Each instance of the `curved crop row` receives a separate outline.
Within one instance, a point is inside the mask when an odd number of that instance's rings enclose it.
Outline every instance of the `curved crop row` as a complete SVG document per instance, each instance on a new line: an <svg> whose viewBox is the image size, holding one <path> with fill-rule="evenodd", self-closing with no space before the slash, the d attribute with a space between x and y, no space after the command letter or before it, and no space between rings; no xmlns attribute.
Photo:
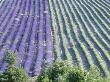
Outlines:
<svg viewBox="0 0 110 82"><path fill-rule="evenodd" d="M109 70L110 62L110 54L109 49L110 51L109 42L109 21L108 17L106 17L104 12L106 12L107 15L108 13L108 12L106 8L101 8L101 5L105 5L103 4L96 4L98 3L91 0L87 1L81 0L83 1L77 0L78 1L74 0L67 1L61 0L63 1L57 0L51 1L49 0L50 9L52 21L52 30L53 28L55 32L56 30L54 29L60 29L55 33L54 31L53 34L58 37L54 37L55 42L56 41L58 40L62 42L62 43L58 45L57 46L62 45L63 47L64 48L60 47L62 53L62 50L66 53L67 59L72 60L72 61L74 63L76 61L73 61L74 60L76 60L81 67L85 69L89 67L89 66L93 66L95 65L100 68L101 73L107 75L109 75L110 69ZM60 56L57 52L56 46L55 45L54 48L56 55L58 58L58 60ZM100 11L104 9L106 9L102 12ZM56 33L59 32L61 33ZM108 14L107 16L109 16Z"/></svg>

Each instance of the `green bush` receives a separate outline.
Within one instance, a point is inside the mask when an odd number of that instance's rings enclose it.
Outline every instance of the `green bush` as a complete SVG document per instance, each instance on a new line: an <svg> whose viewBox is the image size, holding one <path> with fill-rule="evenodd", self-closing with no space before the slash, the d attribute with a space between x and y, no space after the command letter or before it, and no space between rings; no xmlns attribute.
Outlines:
<svg viewBox="0 0 110 82"><path fill-rule="evenodd" d="M6 59L5 60L8 64L8 68L4 73L0 73L0 82L28 82L28 78L29 78L27 74L25 73L24 69L20 67L16 68L14 65L16 62L17 57L16 59L17 55L17 54L13 52L7 51L6 55Z"/></svg>
<svg viewBox="0 0 110 82"><path fill-rule="evenodd" d="M47 72L49 79L54 80L55 80L60 76L58 75L63 75L67 69L67 67L65 63L66 62L56 62L50 67L49 68L47 71Z"/></svg>
<svg viewBox="0 0 110 82"><path fill-rule="evenodd" d="M88 72L86 72L85 82L109 82L107 77L102 77L100 74L100 72L98 68L94 66L95 67L91 67Z"/></svg>
<svg viewBox="0 0 110 82"><path fill-rule="evenodd" d="M37 81L40 82L84 82L83 79L84 81L84 76L85 74L79 67L75 68L75 66L73 70L73 66L67 62L63 61L60 62L56 62L52 65L45 71L39 76L38 77Z"/></svg>
<svg viewBox="0 0 110 82"><path fill-rule="evenodd" d="M16 63L17 57L17 51L16 53L12 51L8 50L7 50L5 55L6 55L5 59L3 60L7 61L5 62L9 64L10 65L8 66L13 65Z"/></svg>
<svg viewBox="0 0 110 82"><path fill-rule="evenodd" d="M86 81L89 82L94 82L98 81L99 82L98 80L99 80L103 77L100 77L100 74L98 69L94 67L93 67L91 68L90 68L86 75Z"/></svg>
<svg viewBox="0 0 110 82"><path fill-rule="evenodd" d="M85 80L85 73L82 69L81 71L81 68L75 67L70 68L72 69L68 69L68 71L65 78L66 78L66 82L84 82Z"/></svg>
<svg viewBox="0 0 110 82"><path fill-rule="evenodd" d="M0 82L27 82L28 78L28 77L24 71L23 68L18 68L11 66L10 66L7 71L0 75Z"/></svg>
<svg viewBox="0 0 110 82"><path fill-rule="evenodd" d="M109 82L109 79L106 77L104 77L100 76L100 74L99 70L95 67L92 67L88 70L90 71L86 71L82 70L79 66L72 66L74 65L67 63L69 62L59 61L61 62L56 62L47 69L42 72L41 75L39 75L36 82Z"/></svg>

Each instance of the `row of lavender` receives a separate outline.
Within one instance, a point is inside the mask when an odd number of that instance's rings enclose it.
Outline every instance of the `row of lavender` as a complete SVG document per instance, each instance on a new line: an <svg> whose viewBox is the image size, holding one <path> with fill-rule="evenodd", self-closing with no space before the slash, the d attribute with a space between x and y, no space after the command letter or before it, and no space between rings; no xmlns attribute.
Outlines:
<svg viewBox="0 0 110 82"><path fill-rule="evenodd" d="M8 49L19 52L18 53L18 58L16 66L23 66L27 73L28 73L31 75L37 75L39 74L42 67L42 66L44 59L47 64L48 64L53 62L54 58L53 52L53 48L52 41L50 24L48 8L48 1L46 0L5 0L1 6L0 9L0 69L1 71L5 71L6 69L7 63L4 62L5 56L5 51Z"/></svg>

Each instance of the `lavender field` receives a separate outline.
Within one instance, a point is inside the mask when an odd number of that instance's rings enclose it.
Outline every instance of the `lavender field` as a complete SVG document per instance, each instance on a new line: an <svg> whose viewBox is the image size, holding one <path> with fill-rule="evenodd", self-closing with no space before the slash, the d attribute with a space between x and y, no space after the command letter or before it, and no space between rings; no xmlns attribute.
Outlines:
<svg viewBox="0 0 110 82"><path fill-rule="evenodd" d="M110 73L110 1L108 0L1 0L0 11L0 70L5 72L7 65L8 64L4 62L5 57L5 53L8 49L16 52L17 51L18 53L16 66L22 66L28 74L32 76L39 75L44 64L44 63L47 65L52 63L56 60L67 60L74 64L75 63L85 70L89 69L89 67L94 65L98 67L99 68L101 73L105 75L109 75Z"/></svg>
<svg viewBox="0 0 110 82"><path fill-rule="evenodd" d="M14 51L18 51L18 58L16 66L22 65L26 71L27 73L36 75L39 74L41 68L42 62L43 59L49 63L52 63L54 59L53 50L53 49L50 24L50 18L48 10L48 4L47 0L4 0L0 8L0 70L4 71L6 69L6 65L7 65L3 60L5 56L5 51L6 49L10 49Z"/></svg>

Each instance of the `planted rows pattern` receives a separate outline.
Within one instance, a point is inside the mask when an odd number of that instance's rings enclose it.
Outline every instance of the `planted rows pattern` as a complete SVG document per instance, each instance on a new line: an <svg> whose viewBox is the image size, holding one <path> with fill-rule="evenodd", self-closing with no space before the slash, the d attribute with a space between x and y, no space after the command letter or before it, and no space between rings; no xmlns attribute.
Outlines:
<svg viewBox="0 0 110 82"><path fill-rule="evenodd" d="M55 60L68 60L72 63L79 65L82 69L86 70L91 66L95 65L99 68L102 75L109 75L110 73L110 4L109 0L1 0L0 9L0 69L1 71L5 71L7 66L7 64L4 60L6 55L5 52L8 48L9 49L13 51L17 51L18 53L16 66L23 66L23 67L30 76L39 75L40 72L45 63L46 65L50 64Z"/></svg>
<svg viewBox="0 0 110 82"><path fill-rule="evenodd" d="M53 36L54 48L55 55L57 60L64 60L66 59L74 63L76 62L76 63L84 69L86 70L91 66L96 66L99 68L102 75L109 75L110 73L110 4L109 0L49 0L49 6L51 14Z"/></svg>
<svg viewBox="0 0 110 82"><path fill-rule="evenodd" d="M48 1L46 0L4 0L0 7L0 69L1 71L5 71L7 66L7 63L4 62L5 56L6 55L5 52L8 48L9 49L13 51L17 51L18 53L17 60L17 64L14 66L23 66L23 67L29 75L33 76L34 75L38 75L40 72L43 64L43 60L45 60L45 63L49 64L53 62L54 58L53 51L52 39L51 35L50 20L49 20L50 18L48 5Z"/></svg>

